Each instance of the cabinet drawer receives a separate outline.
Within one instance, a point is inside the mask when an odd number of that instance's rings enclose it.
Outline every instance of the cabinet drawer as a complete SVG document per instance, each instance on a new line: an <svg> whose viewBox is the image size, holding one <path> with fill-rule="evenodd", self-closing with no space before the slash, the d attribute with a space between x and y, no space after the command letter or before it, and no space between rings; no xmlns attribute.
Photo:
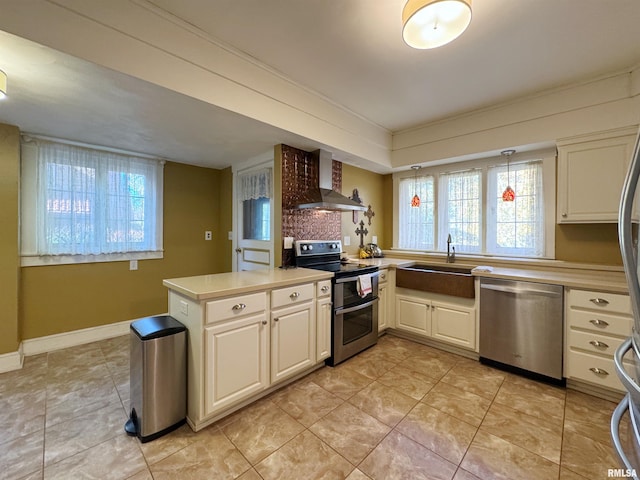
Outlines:
<svg viewBox="0 0 640 480"><path fill-rule="evenodd" d="M605 333L611 335L619 335L625 337L630 336L633 323L633 318L617 315L613 315L592 311L586 311L570 309L568 316L569 326L575 328L586 329L595 332Z"/></svg>
<svg viewBox="0 0 640 480"><path fill-rule="evenodd" d="M617 376L613 359L606 358L586 353L578 352L571 350L567 362L567 377L573 378L586 381L620 391L625 390Z"/></svg>
<svg viewBox="0 0 640 480"><path fill-rule="evenodd" d="M575 307L589 309L606 312L617 312L621 313L632 314L631 303L628 295L579 290L570 290L568 298L570 307Z"/></svg>
<svg viewBox="0 0 640 480"><path fill-rule="evenodd" d="M604 354L612 357L616 349L623 343L624 339L602 335L597 333L578 331L569 328L568 339L569 348L575 348L595 353Z"/></svg>
<svg viewBox="0 0 640 480"><path fill-rule="evenodd" d="M223 320L239 317L260 312L266 310L266 292L252 294L211 301L206 303L206 323L209 324Z"/></svg>
<svg viewBox="0 0 640 480"><path fill-rule="evenodd" d="M388 277L389 277L388 273L388 269L382 269L380 270L379 271L379 283L383 283L388 281Z"/></svg>
<svg viewBox="0 0 640 480"><path fill-rule="evenodd" d="M331 280L324 280L326 281L321 281L317 282L316 287L316 295L318 298L330 296L331 292Z"/></svg>
<svg viewBox="0 0 640 480"><path fill-rule="evenodd" d="M307 301L313 300L314 296L314 284L308 284L298 285L291 287L287 287L271 291L271 308L277 308Z"/></svg>

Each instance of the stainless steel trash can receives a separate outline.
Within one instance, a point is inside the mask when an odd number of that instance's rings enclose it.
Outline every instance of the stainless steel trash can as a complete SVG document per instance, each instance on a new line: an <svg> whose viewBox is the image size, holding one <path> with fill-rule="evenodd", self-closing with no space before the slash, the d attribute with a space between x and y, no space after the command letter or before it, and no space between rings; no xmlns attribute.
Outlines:
<svg viewBox="0 0 640 480"><path fill-rule="evenodd" d="M130 327L130 417L125 426L125 431L132 436L136 436L144 443L159 437L177 428L186 422L186 327L171 316L164 315L144 318L133 322Z"/></svg>

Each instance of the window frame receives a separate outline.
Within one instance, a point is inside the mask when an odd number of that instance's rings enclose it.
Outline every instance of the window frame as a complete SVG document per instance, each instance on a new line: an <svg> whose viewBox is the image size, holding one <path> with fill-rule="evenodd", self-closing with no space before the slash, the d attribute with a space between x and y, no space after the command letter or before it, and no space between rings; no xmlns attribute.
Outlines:
<svg viewBox="0 0 640 480"><path fill-rule="evenodd" d="M423 176L430 175L435 177L436 184L435 199L436 204L435 233L436 238L441 238L440 226L442 222L440 211L442 197L440 191L440 175L447 173L476 169L482 170L481 179L481 245L479 253L460 252L460 255L476 257L520 258L546 260L555 259L556 188L556 148L548 148L547 149L517 153L510 158L510 163L522 163L538 160L542 162L543 170L544 223L545 227L544 252L543 256L534 256L494 253L487 252L487 213L489 208L487 195L488 189L488 173L489 167L506 163L502 156L494 156L459 162L440 162L436 165L430 166L425 166L420 170ZM419 252L439 255L446 252L446 247L437 242L434 250L415 250L403 249L398 246L399 224L400 220L399 216L399 183L400 179L412 177L414 174L413 170L404 170L393 173L393 243L392 250Z"/></svg>
<svg viewBox="0 0 640 480"><path fill-rule="evenodd" d="M120 150L46 137L24 134L21 143L20 210L20 247L21 267L91 263L153 259L160 259L164 257L163 242L163 168L164 162L154 157ZM92 254L77 254L39 255L37 251L37 226L38 222L37 207L38 149L37 140L39 139L102 151L157 160L159 164L156 174L156 197L155 214L156 230L155 234L156 250L150 251L136 251L116 253Z"/></svg>

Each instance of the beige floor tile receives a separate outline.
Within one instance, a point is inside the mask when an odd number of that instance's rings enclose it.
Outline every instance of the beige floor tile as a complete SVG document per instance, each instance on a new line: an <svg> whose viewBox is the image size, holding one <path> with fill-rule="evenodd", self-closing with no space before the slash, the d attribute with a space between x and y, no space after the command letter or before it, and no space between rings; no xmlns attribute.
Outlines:
<svg viewBox="0 0 640 480"><path fill-rule="evenodd" d="M562 442L563 428L560 422L548 422L531 416L495 402L488 411L481 425L480 429L547 459L559 465Z"/></svg>
<svg viewBox="0 0 640 480"><path fill-rule="evenodd" d="M234 479L248 470L252 467L239 451L220 431L216 429L206 435L206 439L192 443L184 448L158 462L151 465L150 467L154 480L169 480L178 479L191 480L216 478L217 479Z"/></svg>
<svg viewBox="0 0 640 480"><path fill-rule="evenodd" d="M31 434L23 436L2 444L0 447L0 480L20 478L34 473L42 471L43 465L44 437L42 431L38 431Z"/></svg>
<svg viewBox="0 0 640 480"><path fill-rule="evenodd" d="M46 429L45 438L46 448L44 458L45 466L49 465L99 444L113 437L124 434L124 424L126 420L121 403L117 402L96 410L88 415L54 425Z"/></svg>
<svg viewBox="0 0 640 480"><path fill-rule="evenodd" d="M566 431L579 434L604 443L609 443L610 439L610 419L616 404L611 402L578 392L568 391L566 399L564 425ZM620 425L626 425L624 422Z"/></svg>
<svg viewBox="0 0 640 480"><path fill-rule="evenodd" d="M357 393L372 382L372 379L342 365L335 367L324 367L313 374L312 380L321 387L339 397L346 400Z"/></svg>
<svg viewBox="0 0 640 480"><path fill-rule="evenodd" d="M346 477L346 480L368 480L371 478L366 475L360 470L356 468Z"/></svg>
<svg viewBox="0 0 640 480"><path fill-rule="evenodd" d="M359 466L360 470L373 479L450 480L456 471L456 466L440 457L428 449L397 432L393 430Z"/></svg>
<svg viewBox="0 0 640 480"><path fill-rule="evenodd" d="M590 479L604 479L608 477L608 469L615 468L619 468L618 460L610 443L601 443L585 436L569 432L565 432L563 439L561 465L566 469Z"/></svg>
<svg viewBox="0 0 640 480"><path fill-rule="evenodd" d="M255 469L251 468L251 469L247 471L239 477L238 476L237 480L263 480L261 476L259 475Z"/></svg>
<svg viewBox="0 0 640 480"><path fill-rule="evenodd" d="M430 377L434 380L439 380L447 374L451 368L455 365L456 361L448 358L442 358L436 355L429 353L423 353L406 358L407 359L401 364L407 367Z"/></svg>
<svg viewBox="0 0 640 480"><path fill-rule="evenodd" d="M573 472L563 467L561 467L559 480L589 480L584 477Z"/></svg>
<svg viewBox="0 0 640 480"><path fill-rule="evenodd" d="M562 421L564 417L565 398L557 395L554 390L548 390L545 385L535 381L523 378L514 382L512 376L504 382L495 398L495 402L505 405L529 415L548 420L551 416L554 420Z"/></svg>
<svg viewBox="0 0 640 480"><path fill-rule="evenodd" d="M390 430L388 426L384 424L350 404L346 403L337 408L310 427L311 431L349 461L356 465L371 451Z"/></svg>
<svg viewBox="0 0 640 480"><path fill-rule="evenodd" d="M400 392L417 400L421 399L433 388L435 380L427 375L420 372L415 369L410 368L403 363L395 366L379 378L378 381L383 384L393 388Z"/></svg>
<svg viewBox="0 0 640 480"><path fill-rule="evenodd" d="M271 401L264 401L238 412L237 417L233 422L221 428L223 432L249 461L253 466L304 430L304 426L287 414Z"/></svg>
<svg viewBox="0 0 640 480"><path fill-rule="evenodd" d="M325 390L314 382L308 381L302 381L293 384L285 389L277 393L271 397L272 401L299 422L308 427L337 407L345 401Z"/></svg>
<svg viewBox="0 0 640 480"><path fill-rule="evenodd" d="M477 428L432 407L420 402L402 421L396 429L398 431L456 465L460 463L476 432Z"/></svg>
<svg viewBox="0 0 640 480"><path fill-rule="evenodd" d="M350 463L312 433L306 430L256 465L256 470L264 480L299 480L302 471L305 480L324 479L332 479L341 480L345 478L354 467Z"/></svg>
<svg viewBox="0 0 640 480"><path fill-rule="evenodd" d="M217 427L209 427L197 433L194 432L189 426L185 424L174 431L167 434L150 442L140 443L141 450L148 464L152 465L193 443L198 440L207 438L210 430L217 432Z"/></svg>
<svg viewBox="0 0 640 480"><path fill-rule="evenodd" d="M566 388L548 383L538 381L518 375L508 373L505 379L505 383L518 385L522 387L523 389L535 394L543 394L546 396L556 397L562 400L566 399L567 390Z"/></svg>
<svg viewBox="0 0 640 480"><path fill-rule="evenodd" d="M461 361L452 368L442 379L443 382L458 388L463 391L475 394L488 399L493 399L504 381L505 375L490 368L479 364L472 367L468 361Z"/></svg>
<svg viewBox="0 0 640 480"><path fill-rule="evenodd" d="M454 474L453 480L483 480L478 477L467 471L461 468L458 468L455 475Z"/></svg>
<svg viewBox="0 0 640 480"><path fill-rule="evenodd" d="M392 427L398 424L416 404L417 400L381 383L375 381L352 397L348 402L384 423Z"/></svg>
<svg viewBox="0 0 640 480"><path fill-rule="evenodd" d="M365 353L351 358L342 364L346 368L350 369L357 373L374 380L381 376L393 367L395 363L390 362L388 358L383 354L379 353L367 355Z"/></svg>
<svg viewBox="0 0 640 480"><path fill-rule="evenodd" d="M466 392L456 387L440 381L433 389L431 389L423 399L422 402L477 427L480 425L488 409L491 404L491 400L470 392Z"/></svg>
<svg viewBox="0 0 640 480"><path fill-rule="evenodd" d="M63 422L81 418L86 415L90 415L95 411L112 404L120 402L120 399L114 385L112 388L105 388L103 392L99 392L95 390L89 390L85 391L79 390L63 394L59 397L47 402L46 417L45 421L46 428Z"/></svg>
<svg viewBox="0 0 640 480"><path fill-rule="evenodd" d="M67 480L73 478L99 478L103 480L112 480L127 478L148 468L138 445L138 440L127 436L123 433L107 441L53 464L44 467L44 478L48 480Z"/></svg>
<svg viewBox="0 0 640 480"><path fill-rule="evenodd" d="M509 480L557 480L559 473L559 465L495 436L479 430L462 462L460 467L482 479Z"/></svg>
<svg viewBox="0 0 640 480"><path fill-rule="evenodd" d="M126 480L154 480L152 475L149 469L147 468L127 478Z"/></svg>
<svg viewBox="0 0 640 480"><path fill-rule="evenodd" d="M18 405L3 405L0 409L0 449L2 444L26 435L39 431L44 431L45 421L45 403L46 394L39 395L35 394L30 401L26 398Z"/></svg>

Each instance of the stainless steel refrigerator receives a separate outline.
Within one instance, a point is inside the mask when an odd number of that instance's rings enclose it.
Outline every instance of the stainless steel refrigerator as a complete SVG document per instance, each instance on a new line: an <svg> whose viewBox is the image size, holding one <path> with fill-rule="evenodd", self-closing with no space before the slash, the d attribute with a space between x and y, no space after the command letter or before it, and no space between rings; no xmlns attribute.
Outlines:
<svg viewBox="0 0 640 480"><path fill-rule="evenodd" d="M623 471L615 472L618 476L637 479L640 472L640 279L640 264L638 260L638 221L634 217L634 205L639 212L640 206L636 201L639 197L640 163L640 133L636 141L621 197L618 228L619 238L625 273L628 285L634 320L632 334L617 350L614 357L617 374L626 390L626 395L616 408L611 418L611 435L615 450L620 460ZM631 427L625 435L621 435L621 423L629 412ZM622 361L626 358L626 364Z"/></svg>

